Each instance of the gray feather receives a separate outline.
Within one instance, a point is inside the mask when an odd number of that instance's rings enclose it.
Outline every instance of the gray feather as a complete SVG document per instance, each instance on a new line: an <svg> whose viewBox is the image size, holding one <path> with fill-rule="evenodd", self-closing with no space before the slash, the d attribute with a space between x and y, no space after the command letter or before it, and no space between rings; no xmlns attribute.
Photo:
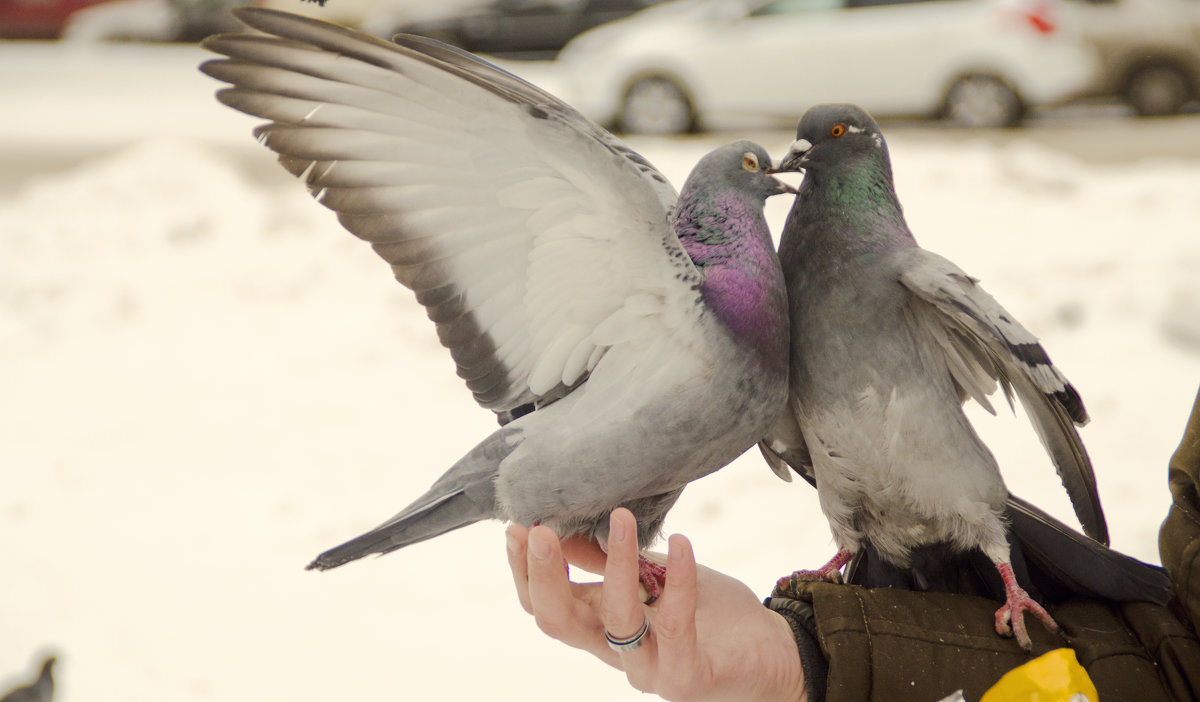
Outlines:
<svg viewBox="0 0 1200 702"><path fill-rule="evenodd" d="M501 428L462 458L425 493L402 511L373 530L320 554L306 569L328 570L368 555L383 554L432 538L479 521L497 517L494 483L501 463L519 443L520 432Z"/></svg>
<svg viewBox="0 0 1200 702"><path fill-rule="evenodd" d="M1084 424L1088 418L1076 391L1053 364L1035 337L972 279L947 260L923 249L912 248L900 253L901 283L915 295L913 314L919 317L921 329L947 347L946 360L951 373L969 395L992 411L983 394L992 392L998 380L1010 402L1014 391L1029 416L1036 433L1051 456L1086 534L1107 545L1108 536L1092 466L1074 424Z"/></svg>
<svg viewBox="0 0 1200 702"><path fill-rule="evenodd" d="M52 656L45 659L41 667L39 676L33 683L13 689L0 698L0 702L52 702L54 696L55 686L53 674L53 667L57 661L56 657Z"/></svg>
<svg viewBox="0 0 1200 702"><path fill-rule="evenodd" d="M406 509L374 530L320 555L309 567L324 570L370 554L386 553L486 518L550 526L562 537L606 538L609 513L622 505L635 512L642 547L657 537L667 512L687 484L731 462L766 433L785 402L787 321L783 277L762 212L765 198L789 189L768 173L772 161L760 145L738 141L715 150L697 164L680 194L644 158L555 97L476 57L435 42L406 36L391 44L335 25L276 11L243 7L235 16L263 34L224 35L207 40L204 46L227 57L204 63L202 71L231 85L217 93L222 103L266 120L254 133L349 231L368 242L425 309L477 403L494 412L502 427L459 461Z"/></svg>
<svg viewBox="0 0 1200 702"><path fill-rule="evenodd" d="M1108 536L1090 461L1074 426L1088 421L1079 395L1053 363L1035 337L978 285L977 281L946 260L920 248L907 225L893 185L890 157L878 126L865 111L850 105L821 105L806 112L781 170L805 170L805 178L781 238L780 254L788 284L792 326L790 410L796 419L808 455L795 458L800 474L812 472L839 548L852 552L869 552L887 568L924 581L942 576L921 564L981 550L996 564L1008 558L1006 513L1013 510L996 461L963 414L961 404L970 397L994 413L989 397L998 387L1011 405L1018 398L1059 473L1085 532L1106 545ZM1099 542L1095 551L1063 549L1101 564L1107 553ZM1023 533L1043 522L1019 513L1013 519ZM777 470L785 441L766 458ZM1035 546L1055 539L1039 538Z"/></svg>
<svg viewBox="0 0 1200 702"><path fill-rule="evenodd" d="M774 473L785 482L791 482L792 469L808 482L815 487L815 477L813 473L812 462L801 430L793 412L787 408L781 415L768 433L758 444L761 453Z"/></svg>

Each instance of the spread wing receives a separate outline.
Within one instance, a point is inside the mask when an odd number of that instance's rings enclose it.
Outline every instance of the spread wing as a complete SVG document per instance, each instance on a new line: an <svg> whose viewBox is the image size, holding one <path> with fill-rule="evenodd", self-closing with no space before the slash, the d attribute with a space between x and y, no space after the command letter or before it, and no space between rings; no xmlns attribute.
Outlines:
<svg viewBox="0 0 1200 702"><path fill-rule="evenodd" d="M946 363L964 398L969 396L994 413L987 397L999 383L1010 403L1015 392L1052 459L1086 534L1107 545L1107 529L1090 461L1075 426L1085 424L1089 419L1077 391L1053 364L1037 339L969 276L947 260L924 249L912 249L902 254L900 282L914 295L909 310L915 322L935 338L945 354Z"/></svg>
<svg viewBox="0 0 1200 702"><path fill-rule="evenodd" d="M258 32L212 37L204 47L228 57L204 63L202 72L233 85L218 92L220 102L267 120L255 133L351 232L369 242L425 307L478 403L498 413L502 423L536 406L554 401L586 378L612 344L646 332L645 319L661 312L662 288L697 275L667 220L677 194L664 177L639 155L555 97L474 56L431 40L401 36L394 44L313 19L265 9L244 8L234 12L241 21Z"/></svg>

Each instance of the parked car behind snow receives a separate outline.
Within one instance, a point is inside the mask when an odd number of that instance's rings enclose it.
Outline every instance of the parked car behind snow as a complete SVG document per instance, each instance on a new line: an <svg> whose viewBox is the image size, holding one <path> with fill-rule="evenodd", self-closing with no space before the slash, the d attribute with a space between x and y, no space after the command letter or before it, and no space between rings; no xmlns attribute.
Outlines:
<svg viewBox="0 0 1200 702"><path fill-rule="evenodd" d="M676 0L587 32L568 44L558 58L566 76L568 101L590 117L628 132L675 133L730 124L770 123L791 125L810 105L827 102L855 102L878 116L943 117L957 125L989 127L1017 125L1029 106L1060 102L1081 92L1093 79L1097 67L1095 53L1061 23L1060 5L1046 0Z"/></svg>
<svg viewBox="0 0 1200 702"><path fill-rule="evenodd" d="M1142 116L1159 116L1179 113L1189 101L1200 100L1200 0L1076 0L1068 4L1072 20L1076 23L1085 39L1093 44L1099 53L1102 69L1090 92L1100 96L1122 98Z"/></svg>
<svg viewBox="0 0 1200 702"><path fill-rule="evenodd" d="M243 28L229 12L233 7L249 4L250 0L106 0L70 15L65 24L62 33L63 39L76 42L106 41L197 42L212 34L236 31Z"/></svg>

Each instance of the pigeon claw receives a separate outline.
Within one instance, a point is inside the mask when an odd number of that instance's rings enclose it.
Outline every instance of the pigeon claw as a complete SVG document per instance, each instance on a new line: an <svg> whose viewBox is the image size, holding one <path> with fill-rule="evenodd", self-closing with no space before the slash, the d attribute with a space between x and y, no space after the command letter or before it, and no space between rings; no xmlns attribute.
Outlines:
<svg viewBox="0 0 1200 702"><path fill-rule="evenodd" d="M841 583L841 575L839 570L835 569L820 568L813 570L798 570L787 576L781 578L777 581L776 588L785 588L797 582L820 582Z"/></svg>
<svg viewBox="0 0 1200 702"><path fill-rule="evenodd" d="M647 596L643 603L647 605L651 604L661 596L666 580L666 566L639 553L638 564L639 581L644 589Z"/></svg>
<svg viewBox="0 0 1200 702"><path fill-rule="evenodd" d="M779 579L776 585L776 591L787 591L793 588L797 582L821 582L842 583L841 572L842 567L852 559L853 555L850 551L843 549L837 552L830 561L819 568L814 570L798 570L789 575Z"/></svg>
<svg viewBox="0 0 1200 702"><path fill-rule="evenodd" d="M1061 629L1048 612L1018 585L1009 564L996 564L1005 583L1006 601L995 613L995 630L1000 636L1015 637L1019 646L1027 652L1031 651L1032 643L1025 625L1024 617L1025 613L1032 613L1051 633L1058 633Z"/></svg>

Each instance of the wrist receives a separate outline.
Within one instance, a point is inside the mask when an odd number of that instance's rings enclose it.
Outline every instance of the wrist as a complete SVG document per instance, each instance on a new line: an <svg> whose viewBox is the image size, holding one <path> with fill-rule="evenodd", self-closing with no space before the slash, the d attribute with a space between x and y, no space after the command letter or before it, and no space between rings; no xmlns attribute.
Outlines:
<svg viewBox="0 0 1200 702"><path fill-rule="evenodd" d="M814 702L820 702L825 699L825 686L828 673L828 663L817 636L817 628L811 603L787 597L771 597L764 601L765 608L784 622L788 628L792 644L789 649L799 660L805 694L803 699L810 699Z"/></svg>
<svg viewBox="0 0 1200 702"><path fill-rule="evenodd" d="M785 616L776 610L768 609L767 613L773 623L779 639L778 650L782 651L778 689L778 695L771 695L771 699L785 700L791 702L807 702L808 696L805 673L793 623Z"/></svg>

